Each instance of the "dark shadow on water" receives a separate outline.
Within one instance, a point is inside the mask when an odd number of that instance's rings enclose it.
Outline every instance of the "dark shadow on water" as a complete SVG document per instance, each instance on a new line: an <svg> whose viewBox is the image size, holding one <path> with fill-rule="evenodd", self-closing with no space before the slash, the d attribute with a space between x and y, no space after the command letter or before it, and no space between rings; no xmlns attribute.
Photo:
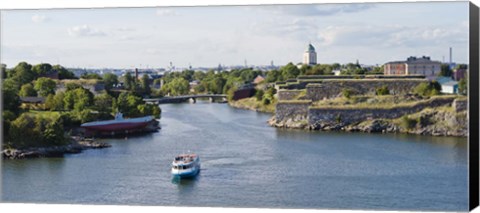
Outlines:
<svg viewBox="0 0 480 213"><path fill-rule="evenodd" d="M177 185L179 189L187 188L191 188L195 186L196 182L199 181L200 177L200 174L196 175L197 176L187 178L173 177L172 178L171 182L176 185Z"/></svg>

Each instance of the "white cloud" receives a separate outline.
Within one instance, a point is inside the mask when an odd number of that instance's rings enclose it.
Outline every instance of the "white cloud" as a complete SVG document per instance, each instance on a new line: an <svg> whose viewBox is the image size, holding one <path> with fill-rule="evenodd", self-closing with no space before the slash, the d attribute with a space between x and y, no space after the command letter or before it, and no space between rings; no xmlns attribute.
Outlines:
<svg viewBox="0 0 480 213"><path fill-rule="evenodd" d="M34 14L36 15L33 15L31 19L32 19L32 21L36 23L40 23L45 22L49 20L48 17L47 17L44 15Z"/></svg>
<svg viewBox="0 0 480 213"><path fill-rule="evenodd" d="M462 43L468 43L468 31L460 27L451 27L447 28L437 27L433 27L421 29L417 28L403 27L397 31L390 34L389 38L386 42L391 45L402 45L412 47L426 46L439 45L448 45Z"/></svg>
<svg viewBox="0 0 480 213"><path fill-rule="evenodd" d="M272 11L276 14L281 14L281 15L285 14L297 16L330 16L337 15L343 13L354 13L359 12L370 9L376 6L373 4L362 3L364 4L330 4L308 5L310 4L302 5L286 5L266 7L258 7L259 9L268 11ZM246 10L251 10L256 7L247 7Z"/></svg>
<svg viewBox="0 0 480 213"><path fill-rule="evenodd" d="M144 51L149 54L158 55L162 53L163 52L157 49L151 48L149 48Z"/></svg>
<svg viewBox="0 0 480 213"><path fill-rule="evenodd" d="M68 29L68 33L70 36L77 37L82 37L99 36L104 36L106 35L104 32L94 28L92 28L87 25L84 25L80 26L76 26Z"/></svg>
<svg viewBox="0 0 480 213"><path fill-rule="evenodd" d="M390 26L369 25L361 26L347 26L331 26L317 30L318 39L321 46L356 46L384 48L399 47L401 46L413 48L422 47L432 47L440 45L456 44L468 42L468 30L465 30L461 27L448 27L436 26L421 28L406 26L398 26L400 25Z"/></svg>
<svg viewBox="0 0 480 213"><path fill-rule="evenodd" d="M175 16L179 14L175 11L170 9L157 9L156 11L156 15L159 16Z"/></svg>
<svg viewBox="0 0 480 213"><path fill-rule="evenodd" d="M119 27L114 29L117 31L122 32L130 32L135 31L135 29L130 27Z"/></svg>

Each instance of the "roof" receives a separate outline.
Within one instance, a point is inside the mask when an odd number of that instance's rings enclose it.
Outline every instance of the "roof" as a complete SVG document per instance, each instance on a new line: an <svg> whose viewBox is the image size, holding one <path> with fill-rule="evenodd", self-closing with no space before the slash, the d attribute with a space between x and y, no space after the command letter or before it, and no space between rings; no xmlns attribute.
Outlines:
<svg viewBox="0 0 480 213"><path fill-rule="evenodd" d="M315 49L313 45L311 44L309 44L306 50L306 52L315 52Z"/></svg>
<svg viewBox="0 0 480 213"><path fill-rule="evenodd" d="M453 80L449 77L437 77L435 80L440 84L441 84L448 82Z"/></svg>
<svg viewBox="0 0 480 213"><path fill-rule="evenodd" d="M420 63L428 62L432 63L436 63L440 64L442 63L438 61L434 61L430 59L431 58L426 56L418 57L411 56L406 59L408 60L400 61L393 61L385 63L387 64L392 64L405 63L409 64Z"/></svg>
<svg viewBox="0 0 480 213"><path fill-rule="evenodd" d="M441 83L442 86L453 86L458 85L458 82L456 81L449 81L447 82Z"/></svg>

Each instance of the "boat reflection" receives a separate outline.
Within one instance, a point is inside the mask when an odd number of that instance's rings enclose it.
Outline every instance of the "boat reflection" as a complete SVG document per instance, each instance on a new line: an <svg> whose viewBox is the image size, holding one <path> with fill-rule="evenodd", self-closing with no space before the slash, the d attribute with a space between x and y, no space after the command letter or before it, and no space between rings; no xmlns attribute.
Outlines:
<svg viewBox="0 0 480 213"><path fill-rule="evenodd" d="M200 175L197 175L197 176L189 178L182 178L178 176L173 176L171 182L174 184L178 185L179 187L183 187L194 186L196 182L200 179Z"/></svg>

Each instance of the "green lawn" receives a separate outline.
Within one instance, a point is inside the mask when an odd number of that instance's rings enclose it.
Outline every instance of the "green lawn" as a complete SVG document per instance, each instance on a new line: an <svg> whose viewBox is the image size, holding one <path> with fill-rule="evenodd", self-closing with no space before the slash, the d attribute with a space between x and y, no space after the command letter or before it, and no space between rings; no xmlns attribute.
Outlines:
<svg viewBox="0 0 480 213"><path fill-rule="evenodd" d="M50 118L59 117L61 113L62 112L54 111L48 111L32 110L27 111L29 112L24 112L28 115L37 116L45 118Z"/></svg>

